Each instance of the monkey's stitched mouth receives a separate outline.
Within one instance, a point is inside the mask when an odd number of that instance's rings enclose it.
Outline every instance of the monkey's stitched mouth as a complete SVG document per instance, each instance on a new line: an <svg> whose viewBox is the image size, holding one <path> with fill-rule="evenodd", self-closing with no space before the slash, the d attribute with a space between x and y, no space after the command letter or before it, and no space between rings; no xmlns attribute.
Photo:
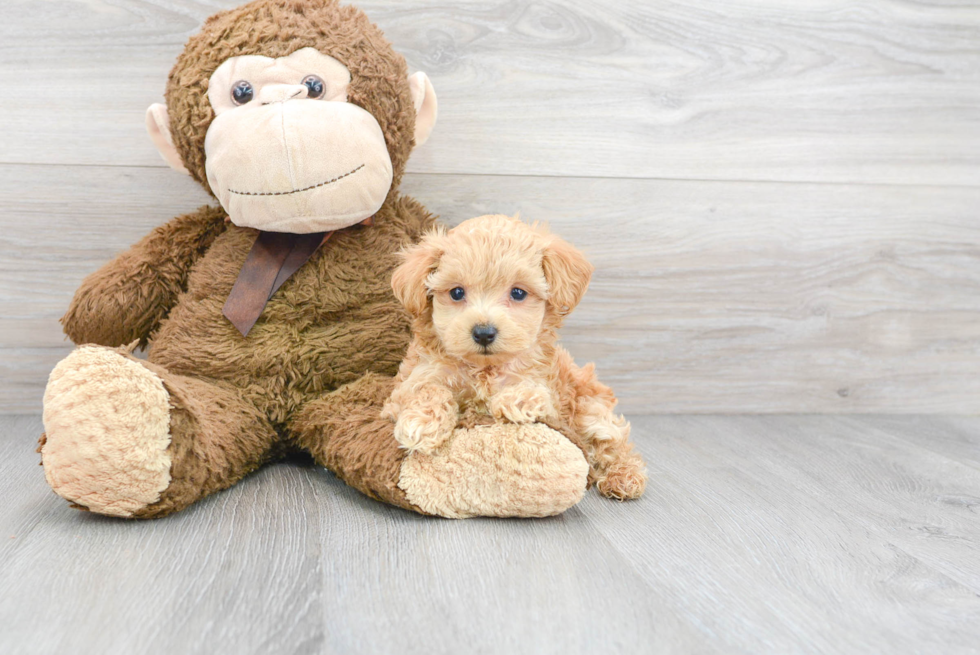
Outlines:
<svg viewBox="0 0 980 655"><path fill-rule="evenodd" d="M306 191L325 186L331 184L351 175L363 168L366 164L361 165L346 173L329 180L313 185L304 188L281 192L248 192L229 189L229 193L247 196L280 196L289 195Z"/></svg>

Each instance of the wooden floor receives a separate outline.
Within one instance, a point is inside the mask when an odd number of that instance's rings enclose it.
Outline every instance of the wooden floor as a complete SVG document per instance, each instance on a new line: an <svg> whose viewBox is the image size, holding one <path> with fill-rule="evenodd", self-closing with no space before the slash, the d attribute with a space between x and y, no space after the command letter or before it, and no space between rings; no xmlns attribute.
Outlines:
<svg viewBox="0 0 980 655"><path fill-rule="evenodd" d="M651 483L643 500L619 505L592 494L563 516L545 520L446 520L421 517L369 501L311 463L270 465L234 488L171 518L145 523L109 519L73 511L47 488L31 443L42 428L36 415L0 418L0 653L775 653L980 653L980 418L780 416L678 416L641 417L633 421L639 447L651 464Z"/></svg>

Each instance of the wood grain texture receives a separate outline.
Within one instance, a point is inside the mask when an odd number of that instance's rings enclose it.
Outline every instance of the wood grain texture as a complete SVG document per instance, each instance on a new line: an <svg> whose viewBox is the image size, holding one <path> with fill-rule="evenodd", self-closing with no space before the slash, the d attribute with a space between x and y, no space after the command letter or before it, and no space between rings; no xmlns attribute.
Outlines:
<svg viewBox="0 0 980 655"><path fill-rule="evenodd" d="M923 448L942 455L974 468L980 469L980 431L975 430L974 417L954 416L944 417L938 430L935 423L926 417L907 417L887 416L876 418L869 424L878 429L894 434Z"/></svg>
<svg viewBox="0 0 980 655"><path fill-rule="evenodd" d="M525 219L549 221L555 230L584 249L597 267L594 284L563 332L565 342L580 361L597 361L601 376L617 390L628 413L829 411L980 412L980 189L949 187L749 183L411 174L404 188L451 224L482 213L521 211ZM1 410L38 412L45 378L56 361L70 351L57 322L82 278L158 224L209 201L195 185L166 169L0 165L0 249L8 255L0 262ZM45 197L40 190L48 182L58 189L57 197Z"/></svg>
<svg viewBox="0 0 980 655"><path fill-rule="evenodd" d="M980 153L980 11L975 3L861 2L846 0L715 2L710 1L597 3L586 0L425 2L399 3L367 0L359 3L406 56L412 70L427 70L440 97L440 125L410 165L414 172L472 173L977 185ZM0 87L10 99L0 104L0 162L162 166L143 132L143 111L161 98L166 75L186 39L214 10L239 4L238 0L6 0L0 7Z"/></svg>
<svg viewBox="0 0 980 655"><path fill-rule="evenodd" d="M360 2L415 68L428 71L440 97L440 120L431 140L412 157L404 187L451 224L480 213L522 211L526 218L544 220L589 252L599 269L589 295L563 334L578 359L595 361L630 413L705 412L979 412L980 408L980 42L980 4L835 0L660 3L502 0L443 3ZM197 186L164 168L142 128L145 106L160 99L168 70L183 44L205 17L240 0L6 0L0 7L0 275L0 412L37 412L48 371L69 349L56 322L81 278L169 217L209 201Z"/></svg>
<svg viewBox="0 0 980 655"><path fill-rule="evenodd" d="M950 502L947 493L976 500L980 471L932 454L891 434L871 427L875 419L806 416L726 417L665 416L635 421L652 468L646 498L629 522L589 496L580 509L650 586L663 590L680 608L702 619L704 628L727 652L838 653L889 652L976 652L980 630L980 600L972 580L980 570L975 512L967 503ZM945 430L943 418L920 419L936 433ZM980 429L977 419L968 420L974 434Z"/></svg>
<svg viewBox="0 0 980 655"><path fill-rule="evenodd" d="M756 417L649 416L634 421L634 436L652 471L648 493L637 502L615 503L590 492L579 506L554 519L454 521L421 517L367 500L316 466L297 462L268 466L233 488L169 518L148 522L107 519L73 511L47 488L32 445L41 427L37 415L0 419L0 560L0 653L317 653L595 653L976 653L980 637L980 597L973 581L980 570L976 501L980 496L980 469L968 465L939 437L927 449L906 438L903 422L937 438L951 430L975 440L980 433L978 418L777 416Z"/></svg>

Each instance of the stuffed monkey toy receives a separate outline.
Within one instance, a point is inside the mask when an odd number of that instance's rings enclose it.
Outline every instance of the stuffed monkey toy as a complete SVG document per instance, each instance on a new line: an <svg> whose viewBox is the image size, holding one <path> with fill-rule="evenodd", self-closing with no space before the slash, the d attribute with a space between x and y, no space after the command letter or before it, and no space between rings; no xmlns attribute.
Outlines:
<svg viewBox="0 0 980 655"><path fill-rule="evenodd" d="M268 461L303 450L350 485L373 498L416 512L449 516L541 516L559 513L579 501L587 485L588 466L582 452L560 433L542 424L519 425L465 416L444 452L430 456L400 448L381 412L410 339L410 321L389 286L399 251L433 226L434 218L416 201L398 192L410 150L426 141L436 119L436 95L424 72L409 76L405 61L360 10L328 0L260 0L212 16L187 44L168 77L165 105L152 105L146 114L149 133L167 163L199 182L219 203L170 220L84 280L61 322L77 348L54 368L45 391L41 453L46 479L55 492L80 509L117 517L152 518L170 514L233 484ZM146 361L131 356L137 346L149 347Z"/></svg>

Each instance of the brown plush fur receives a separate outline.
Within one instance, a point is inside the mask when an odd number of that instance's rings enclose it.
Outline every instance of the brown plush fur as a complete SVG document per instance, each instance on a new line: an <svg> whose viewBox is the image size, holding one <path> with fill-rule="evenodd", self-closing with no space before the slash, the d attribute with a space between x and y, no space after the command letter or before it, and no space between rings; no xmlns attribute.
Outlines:
<svg viewBox="0 0 980 655"><path fill-rule="evenodd" d="M604 495L620 499L637 498L645 487L644 464L628 440L629 424L613 411L617 401L610 389L598 381L592 365L577 367L568 352L557 343L557 331L565 315L578 304L588 284L593 269L581 253L537 224L532 226L506 216L484 216L465 221L448 232L438 229L404 253L405 261L395 272L392 283L396 294L414 316L414 338L384 414L395 423L394 435L405 448L435 454L450 437L462 410L476 409L514 423L542 422L554 426L584 450L590 466L589 478ZM497 334L490 344L478 344L473 331L479 326L492 326Z"/></svg>
<svg viewBox="0 0 980 655"><path fill-rule="evenodd" d="M349 69L353 81L348 91L348 101L365 109L375 117L385 135L394 174L389 200L396 194L405 165L414 144L415 113L407 80L407 68L404 58L393 50L381 31L359 9L328 0L258 0L240 8L216 14L207 19L200 32L190 38L169 76L166 97L174 141L188 172L209 191L205 169L204 138L214 114L207 96L207 82L219 65L228 58L245 55L260 55L274 58L286 56L305 47L311 47L342 62Z"/></svg>
<svg viewBox="0 0 980 655"><path fill-rule="evenodd" d="M135 513L134 518L153 518L166 515L214 492L228 487L281 452L282 445L268 418L244 398L242 393L227 383L177 375L145 361L147 367L161 378L170 396L171 412L170 432L171 482L158 501Z"/></svg>
<svg viewBox="0 0 980 655"><path fill-rule="evenodd" d="M410 337L408 318L392 295L389 282L398 250L432 226L435 220L417 201L398 195L398 183L413 145L414 113L405 63L360 10L328 1L262 0L210 17L199 34L191 38L170 74L166 95L175 144L192 175L207 189L203 142L213 114L206 95L208 78L225 58L241 55L283 56L309 45L347 64L352 76L348 100L368 110L382 126L393 166L395 183L370 227L357 226L340 231L277 291L246 339L222 316L222 307L258 232L226 223L223 210L210 207L171 220L83 281L62 321L72 341L115 347L137 340L150 345L148 367L159 375L171 397L172 483L156 503L136 514L140 517L162 516L233 483L268 459L291 449L306 449L362 491L406 508L410 506L397 488L398 466L405 454L390 437L390 428L378 430L367 415L359 424L360 400L344 392L332 399L328 393L369 373L394 376ZM331 429L337 429L337 452L325 446ZM352 416L346 434L336 420ZM381 382L371 377L360 383L361 390ZM357 448L367 448L371 454L359 459ZM369 443L357 443L356 434L369 436ZM353 451L340 452L346 443Z"/></svg>
<svg viewBox="0 0 980 655"><path fill-rule="evenodd" d="M359 11L328 0L260 0L210 18L199 35L191 38L170 75L167 98L173 141L187 169L207 189L203 143L213 115L206 95L208 79L223 60L238 55L283 56L310 45L346 65L352 73L347 98L370 112L381 126L392 163L394 182L371 226L355 226L336 232L273 296L246 338L221 313L257 232L226 223L224 211L208 207L171 220L85 280L63 319L65 332L77 343L99 344L84 351L101 380L111 380L115 395L109 399L74 369L49 385L51 422L40 452L54 489L71 501L99 497L105 479L116 495L105 503L89 502L94 512L108 506L116 516L161 517L231 485L266 461L293 450L304 450L354 487L372 497L410 510L451 516L555 514L576 503L585 489L587 463L563 435L541 425L515 431L506 423L484 426L470 415L463 415L454 457L415 459L393 439L393 425L379 416L410 338L410 319L393 296L390 281L399 250L433 227L434 219L419 203L398 194L398 185L413 144L415 113L404 61ZM169 476L132 476L159 499L145 501L128 498L113 475L113 454L133 452L133 435L116 416L132 417L142 405L124 390L145 388L156 416L169 411L169 432L153 431L145 438L150 462L170 462ZM135 365L127 352L100 351L138 342L149 345L149 361ZM84 442L72 422L80 408L87 418L86 431L98 440ZM75 462L100 467L92 488L73 491L92 479ZM93 411L92 399L98 397L106 412ZM578 291L567 290L570 305ZM500 462L479 453L497 453Z"/></svg>
<svg viewBox="0 0 980 655"><path fill-rule="evenodd" d="M97 343L105 345L123 345L138 340L144 348L149 335L155 330L184 289L191 266L207 251L219 234L225 230L225 211L214 207L202 207L196 212L178 217L154 230L129 250L120 255L110 264L89 275L76 292L67 312L61 319L65 332L74 343Z"/></svg>
<svg viewBox="0 0 980 655"><path fill-rule="evenodd" d="M403 508L421 511L407 500L405 493L397 484L405 454L393 437L391 423L380 417L380 411L393 387L393 378L370 373L360 379L319 400L306 405L292 426L299 444L351 486L371 497Z"/></svg>

